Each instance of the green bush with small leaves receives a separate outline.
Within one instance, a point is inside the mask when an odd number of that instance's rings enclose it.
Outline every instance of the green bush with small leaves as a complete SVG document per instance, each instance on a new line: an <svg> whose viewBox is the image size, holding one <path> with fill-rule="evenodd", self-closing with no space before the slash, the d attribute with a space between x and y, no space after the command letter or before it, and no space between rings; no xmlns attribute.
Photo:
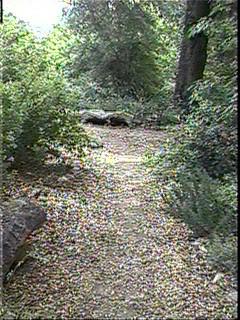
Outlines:
<svg viewBox="0 0 240 320"><path fill-rule="evenodd" d="M75 90L65 78L63 70L58 65L64 66L63 60L64 56L59 49L58 53L50 50L53 39L51 38L42 40L36 39L32 32L29 31L25 24L16 20L13 16L9 15L4 18L4 24L0 26L1 40L1 44L0 55L2 63L1 67L2 75L2 82L0 86L0 93L2 98L3 112L2 130L3 143L2 154L3 160L13 156L16 161L26 158L27 155L40 147L47 149L57 146L64 146L70 150L77 150L81 155L83 152L83 147L87 142L87 136L83 129L80 125L74 107L77 102L77 95Z"/></svg>

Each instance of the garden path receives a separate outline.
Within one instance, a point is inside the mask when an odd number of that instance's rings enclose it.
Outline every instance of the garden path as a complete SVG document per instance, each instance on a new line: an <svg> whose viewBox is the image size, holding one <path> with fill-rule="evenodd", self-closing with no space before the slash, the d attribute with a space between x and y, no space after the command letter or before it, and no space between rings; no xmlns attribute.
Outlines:
<svg viewBox="0 0 240 320"><path fill-rule="evenodd" d="M191 233L185 224L166 214L161 202L160 195L156 190L155 180L151 173L142 163L144 151L157 151L166 138L166 132L141 129L115 128L87 125L85 129L103 142L103 148L93 149L89 155L88 162L90 177L85 179L82 173L81 162L76 160L71 171L56 181L51 177L54 190L46 189L44 200L53 204L48 206L49 216L47 224L31 239L34 240L33 260L25 264L7 285L6 294L8 304L14 306L18 303L18 314L39 318L86 319L171 319L222 318L227 319L233 306L231 301L226 300L226 289L229 281L227 275L214 284L215 272L208 267L204 248L190 241ZM11 313L16 312L12 306Z"/></svg>

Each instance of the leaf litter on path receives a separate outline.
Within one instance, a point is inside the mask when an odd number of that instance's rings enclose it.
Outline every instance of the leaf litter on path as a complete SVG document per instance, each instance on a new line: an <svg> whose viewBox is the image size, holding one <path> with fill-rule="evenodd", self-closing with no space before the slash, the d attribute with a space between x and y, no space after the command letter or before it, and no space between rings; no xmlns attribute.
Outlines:
<svg viewBox="0 0 240 320"><path fill-rule="evenodd" d="M206 253L190 241L191 232L184 223L165 214L154 185L154 179L141 162L144 152L150 149L155 152L166 137L166 132L138 129L101 127L89 125L85 128L103 142L103 149L93 149L89 154L88 169L84 171L76 158L72 168L57 177L53 171L46 175L30 174L28 178L17 173L8 195L14 197L26 195L45 208L48 214L48 220L44 227L31 236L32 249L28 260L7 283L4 292L5 320L10 313L14 318L27 319L185 319L231 319L236 307L233 300L226 298L226 293L230 294L231 279L225 274L217 281L212 281L216 273L207 264Z"/></svg>

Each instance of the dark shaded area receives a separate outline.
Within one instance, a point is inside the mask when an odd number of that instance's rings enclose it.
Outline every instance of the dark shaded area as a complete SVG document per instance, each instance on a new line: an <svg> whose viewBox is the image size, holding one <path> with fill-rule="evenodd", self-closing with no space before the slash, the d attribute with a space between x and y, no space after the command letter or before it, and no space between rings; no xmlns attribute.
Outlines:
<svg viewBox="0 0 240 320"><path fill-rule="evenodd" d="M207 50L208 38L204 31L199 32L194 35L190 37L189 34L190 28L195 26L201 18L207 17L210 12L210 2L207 0L188 0L186 4L186 10L184 26L184 34L181 46L181 51L178 66L178 70L176 82L175 91L174 97L176 104L186 104L187 95L187 91L190 85L191 85L197 80L202 79L204 70L206 64L207 56Z"/></svg>
<svg viewBox="0 0 240 320"><path fill-rule="evenodd" d="M114 117L110 117L105 119L101 119L97 117L93 117L90 119L88 119L84 122L87 123L91 123L95 125L103 125L120 126L128 126L128 124L124 118Z"/></svg>
<svg viewBox="0 0 240 320"><path fill-rule="evenodd" d="M108 120L106 119L102 119L98 117L92 117L91 119L87 119L86 118L85 123L91 123L97 125L103 125L108 124Z"/></svg>
<svg viewBox="0 0 240 320"><path fill-rule="evenodd" d="M123 118L119 117L111 116L109 118L110 125L113 126L128 126L128 125L127 121Z"/></svg>

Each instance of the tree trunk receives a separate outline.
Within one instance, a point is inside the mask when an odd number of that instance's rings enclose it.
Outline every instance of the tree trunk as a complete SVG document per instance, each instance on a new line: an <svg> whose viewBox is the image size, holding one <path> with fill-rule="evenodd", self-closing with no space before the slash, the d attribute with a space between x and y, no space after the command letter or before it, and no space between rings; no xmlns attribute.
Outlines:
<svg viewBox="0 0 240 320"><path fill-rule="evenodd" d="M190 38L186 35L189 28L196 24L200 18L206 17L210 11L210 0L187 0L186 6L186 10L184 26L184 33L181 48L180 57L178 65L178 70L175 89L174 98L176 105L184 104L185 105L187 97L187 89L193 82L202 78L206 62L207 56L207 45L208 39L204 32L201 32L194 36Z"/></svg>

